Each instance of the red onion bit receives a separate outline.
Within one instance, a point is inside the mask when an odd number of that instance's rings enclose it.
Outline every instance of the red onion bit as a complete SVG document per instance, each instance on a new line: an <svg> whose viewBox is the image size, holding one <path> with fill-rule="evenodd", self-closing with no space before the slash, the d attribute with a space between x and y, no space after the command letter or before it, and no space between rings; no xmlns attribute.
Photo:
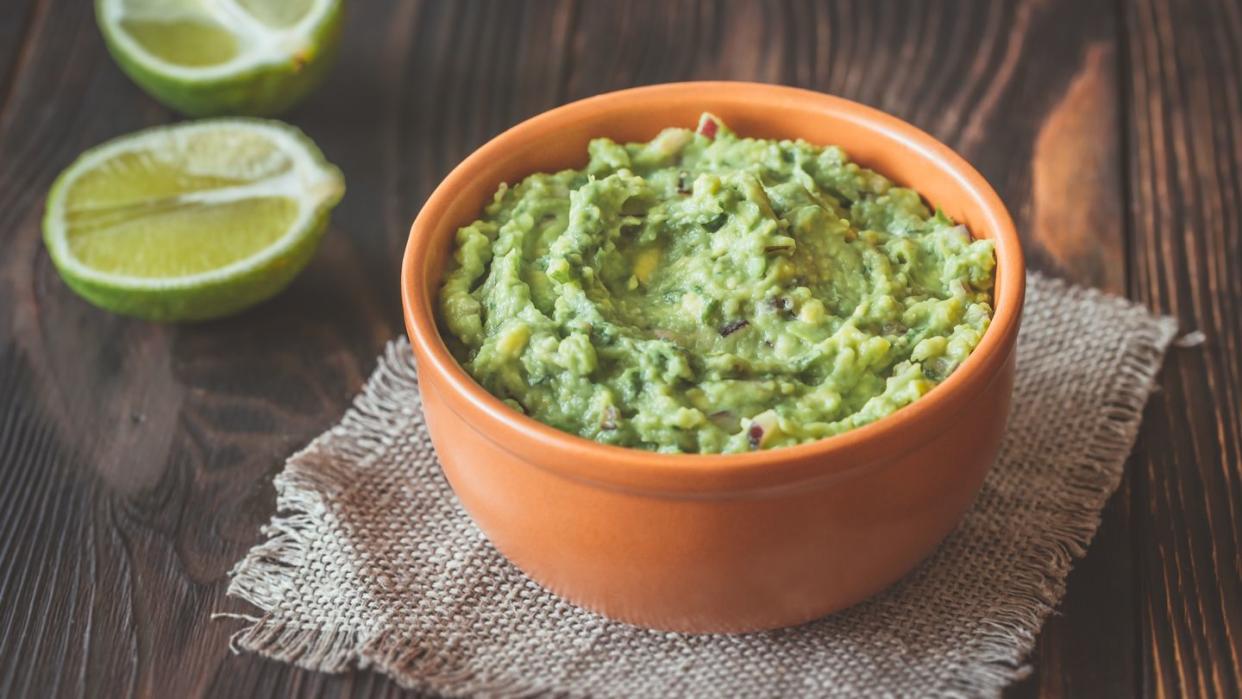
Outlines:
<svg viewBox="0 0 1242 699"><path fill-rule="evenodd" d="M704 116L701 120L697 129L697 133L709 139L714 139L718 131L718 123L712 118L708 116Z"/></svg>
<svg viewBox="0 0 1242 699"><path fill-rule="evenodd" d="M764 428L759 423L752 423L747 431L747 437L749 445L753 449L758 449L762 443L765 432Z"/></svg>

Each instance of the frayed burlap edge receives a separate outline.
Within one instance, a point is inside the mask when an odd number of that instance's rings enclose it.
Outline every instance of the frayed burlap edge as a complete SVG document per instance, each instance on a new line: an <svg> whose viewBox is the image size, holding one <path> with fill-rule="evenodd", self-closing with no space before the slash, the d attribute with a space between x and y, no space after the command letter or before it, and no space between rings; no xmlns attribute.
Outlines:
<svg viewBox="0 0 1242 699"><path fill-rule="evenodd" d="M233 567L227 594L244 600L265 612L259 616L227 612L212 617L240 619L250 624L230 637L230 649L235 653L247 651L312 670L332 673L371 668L391 677L401 686L454 695L528 696L550 692L548 688L479 676L459 669L454 658L420 645L419 641L391 628L331 625L308 627L281 618L278 609L295 589L300 570L307 565L311 540L332 512L327 503L343 496L358 483L357 470L384 460L392 443L385 435L407 428L409 419L423 419L409 405L393 399L417 390L417 375L408 339L390 340L362 391L338 424L287 460L285 469L275 477L276 513L260 533L266 538Z"/></svg>
<svg viewBox="0 0 1242 699"><path fill-rule="evenodd" d="M279 617L279 607L293 589L307 560L309 542L330 512L327 503L356 484L355 470L382 459L389 445L385 435L422 416L390 398L417 388L417 374L407 339L389 341L371 377L340 423L290 458L274 480L278 510L261 534L267 539L254 547L232 570L228 594L246 601L264 612L261 616L220 612L212 617L242 619L249 625L232 635L229 646L234 653L247 651L312 670L335 673L371 667L393 678L400 686L453 695L527 696L564 691L495 677L483 677L462 668L458 660L422 646L419 640L383 626L301 626ZM1011 604L995 609L970 651L980 661L967 676L946 679L939 696L998 696L1005 686L1030 674L1026 661L1042 624L1061 599L1073 560L1083 556L1099 525L1104 504L1119 485L1125 461L1137 435L1143 410L1166 350L1178 328L1175 318L1161 317L1140 325L1122 347L1104 419L1080 460L1067 469L1067 484L1079 496L1063 504L1064 524L1025 558ZM1043 285L1048 291L1108 305L1121 314L1147 313L1139 306L1123 299L1033 274L1029 283Z"/></svg>

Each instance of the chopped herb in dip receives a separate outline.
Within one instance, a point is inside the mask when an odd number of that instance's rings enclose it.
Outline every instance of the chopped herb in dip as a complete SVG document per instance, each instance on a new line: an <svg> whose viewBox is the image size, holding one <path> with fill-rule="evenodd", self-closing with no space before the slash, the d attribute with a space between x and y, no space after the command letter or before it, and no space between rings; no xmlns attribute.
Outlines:
<svg viewBox="0 0 1242 699"><path fill-rule="evenodd" d="M514 186L502 185L479 220L458 230L439 301L440 321L449 346L464 368L486 389L533 419L598 442L666 452L713 453L786 446L828 437L881 418L917 399L950 375L977 345L990 323L995 260L992 245L925 205L918 194L850 161L840 147L739 137L716 117L704 115L696 129L668 128L648 143L619 144L604 138L592 140L585 169L533 174Z"/></svg>

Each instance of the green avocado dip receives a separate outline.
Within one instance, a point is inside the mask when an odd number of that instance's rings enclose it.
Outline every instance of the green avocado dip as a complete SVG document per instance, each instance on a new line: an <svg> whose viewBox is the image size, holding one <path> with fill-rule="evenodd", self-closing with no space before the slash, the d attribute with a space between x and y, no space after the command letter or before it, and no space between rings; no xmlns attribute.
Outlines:
<svg viewBox="0 0 1242 699"><path fill-rule="evenodd" d="M918 194L850 161L840 147L738 137L717 118L705 113L696 130L669 127L648 143L619 144L603 137L590 142L585 169L533 174L516 185L501 185L479 220L458 230L439 300L439 318L448 346L469 374L509 406L547 425L603 443L673 453L741 452L818 440L878 420L917 399L951 374L978 344L990 323L995 260L991 241L973 239L965 228L926 206Z"/></svg>

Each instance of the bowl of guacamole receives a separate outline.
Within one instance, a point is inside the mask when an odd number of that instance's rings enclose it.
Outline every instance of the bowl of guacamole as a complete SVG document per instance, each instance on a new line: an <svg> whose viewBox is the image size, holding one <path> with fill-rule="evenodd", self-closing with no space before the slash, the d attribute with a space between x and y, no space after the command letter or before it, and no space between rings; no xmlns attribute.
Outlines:
<svg viewBox="0 0 1242 699"><path fill-rule="evenodd" d="M533 580L573 603L639 626L685 632L742 632L792 625L850 606L899 579L933 551L968 509L1000 447L1011 401L1025 274L1019 239L1001 198L964 158L909 123L854 102L806 90L748 83L698 82L641 87L576 101L519 123L468 155L433 191L413 224L402 263L401 292L427 433L458 500L494 546ZM370 406L373 419L409 419L411 405Z"/></svg>
<svg viewBox="0 0 1242 699"><path fill-rule="evenodd" d="M874 422L913 402L951 375L978 344L991 322L995 262L992 240L973 238L967 228L925 203L918 193L852 161L841 146L741 136L714 114L704 113L690 126L668 126L647 142L619 143L604 136L588 142L584 165L501 184L477 220L456 230L448 272L439 290L439 325L455 357L474 379L511 408L550 426L600 443L671 453L732 453L807 443Z"/></svg>

